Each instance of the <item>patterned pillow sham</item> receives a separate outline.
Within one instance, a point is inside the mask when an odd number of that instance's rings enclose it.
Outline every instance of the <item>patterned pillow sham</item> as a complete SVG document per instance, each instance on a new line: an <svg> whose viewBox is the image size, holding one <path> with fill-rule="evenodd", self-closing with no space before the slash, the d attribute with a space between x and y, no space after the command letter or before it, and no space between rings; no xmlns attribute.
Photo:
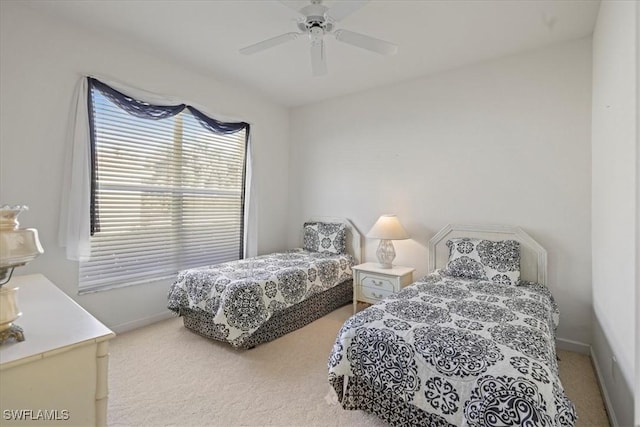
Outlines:
<svg viewBox="0 0 640 427"><path fill-rule="evenodd" d="M341 223L315 222L308 222L304 224L304 237L303 246L305 250L313 252L319 252L335 254L342 254L346 253L346 231L345 224Z"/></svg>
<svg viewBox="0 0 640 427"><path fill-rule="evenodd" d="M489 280L494 282L512 285L516 285L520 278L520 261L519 242L512 240L495 241L467 238L455 238L447 241L446 244L450 251L449 259L443 271L447 275L464 278Z"/></svg>

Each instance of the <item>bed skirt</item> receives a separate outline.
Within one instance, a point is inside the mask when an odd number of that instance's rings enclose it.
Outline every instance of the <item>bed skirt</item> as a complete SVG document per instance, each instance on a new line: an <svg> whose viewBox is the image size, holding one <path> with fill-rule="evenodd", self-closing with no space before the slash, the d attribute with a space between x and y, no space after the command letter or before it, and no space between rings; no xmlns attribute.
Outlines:
<svg viewBox="0 0 640 427"><path fill-rule="evenodd" d="M351 302L353 297L353 280L349 279L327 290L312 296L275 314L261 326L246 340L236 348L249 349L263 343L271 341L293 331L298 329ZM213 314L182 308L179 313L183 316L184 327L202 336L219 341L228 342L226 338L220 335L213 322Z"/></svg>

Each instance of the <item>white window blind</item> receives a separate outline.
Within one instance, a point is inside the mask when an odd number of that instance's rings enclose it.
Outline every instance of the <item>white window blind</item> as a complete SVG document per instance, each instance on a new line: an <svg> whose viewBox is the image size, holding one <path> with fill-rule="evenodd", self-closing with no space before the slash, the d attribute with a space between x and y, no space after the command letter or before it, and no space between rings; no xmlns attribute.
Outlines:
<svg viewBox="0 0 640 427"><path fill-rule="evenodd" d="M99 226L91 238L91 258L80 264L80 290L85 292L102 288L172 277L181 269L209 265L242 258L246 136L247 128L231 134L219 134L207 129L186 109L172 117L156 120L135 117L121 108L93 86L90 91L94 133L95 212Z"/></svg>

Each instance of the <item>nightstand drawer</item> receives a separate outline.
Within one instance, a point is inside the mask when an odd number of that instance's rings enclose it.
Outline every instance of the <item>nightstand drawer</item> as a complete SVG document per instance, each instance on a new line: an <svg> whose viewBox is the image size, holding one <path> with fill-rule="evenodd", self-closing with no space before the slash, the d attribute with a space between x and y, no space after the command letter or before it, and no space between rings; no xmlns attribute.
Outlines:
<svg viewBox="0 0 640 427"><path fill-rule="evenodd" d="M379 302L411 283L414 269L409 267L405 267L396 265L391 268L380 268L379 264L375 263L363 263L352 267L354 284L353 285L353 303L354 313L357 312L358 301L374 304Z"/></svg>
<svg viewBox="0 0 640 427"><path fill-rule="evenodd" d="M375 291L385 291L390 292L398 291L399 286L394 284L398 281L397 280L393 280L383 277L375 275L363 274L361 281L363 288L370 288Z"/></svg>
<svg viewBox="0 0 640 427"><path fill-rule="evenodd" d="M360 295L363 300L368 301L366 300L373 301L373 300L377 301L381 300L394 293L394 290L382 289L383 288L378 289L369 287L365 287L363 286L360 290Z"/></svg>

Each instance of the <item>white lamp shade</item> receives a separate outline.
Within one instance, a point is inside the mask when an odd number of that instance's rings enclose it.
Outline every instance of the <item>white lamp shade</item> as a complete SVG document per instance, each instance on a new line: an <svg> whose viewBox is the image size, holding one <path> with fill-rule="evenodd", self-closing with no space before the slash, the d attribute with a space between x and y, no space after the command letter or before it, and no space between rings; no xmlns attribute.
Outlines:
<svg viewBox="0 0 640 427"><path fill-rule="evenodd" d="M389 214L380 216L378 220L367 234L367 237L388 240L401 240L408 239L409 237L406 231L399 221L396 215L390 215Z"/></svg>

